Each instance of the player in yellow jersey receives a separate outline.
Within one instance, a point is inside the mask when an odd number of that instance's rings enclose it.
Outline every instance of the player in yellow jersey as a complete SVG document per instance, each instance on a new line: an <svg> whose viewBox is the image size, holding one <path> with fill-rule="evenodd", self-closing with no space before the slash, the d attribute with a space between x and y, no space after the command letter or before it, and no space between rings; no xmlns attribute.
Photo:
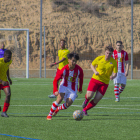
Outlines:
<svg viewBox="0 0 140 140"><path fill-rule="evenodd" d="M109 81L114 79L117 75L117 64L116 60L111 57L112 54L114 50L111 46L107 46L105 49L105 55L97 57L92 63L91 66L91 68L94 73L90 81L88 86L86 96L85 94L85 99L82 105L84 114L84 115L88 116L87 111L88 110L94 107L103 97L108 87L109 83ZM93 100L90 101L92 98L95 92L96 92L96 94Z"/></svg>
<svg viewBox="0 0 140 140"><path fill-rule="evenodd" d="M2 58L0 58L0 90L2 89L5 93L6 97L4 103L3 110L1 114L2 117L9 117L6 112L7 112L9 106L10 100L11 92L9 84L10 83L11 84L12 84L12 80L10 79L9 70L9 66L12 62L11 58L12 56L12 52L10 50L6 50L4 53L4 57ZM8 82L9 80L9 83Z"/></svg>
<svg viewBox="0 0 140 140"><path fill-rule="evenodd" d="M65 48L65 41L66 40L62 39L60 41L60 46L61 48L58 52L59 61L54 63L52 63L51 62L50 67L54 67L52 66L59 64L57 69L56 74L57 75L62 68L66 65L68 64L68 59L67 55L71 52L69 50ZM53 95L49 95L50 98L54 98L58 95L51 94Z"/></svg>

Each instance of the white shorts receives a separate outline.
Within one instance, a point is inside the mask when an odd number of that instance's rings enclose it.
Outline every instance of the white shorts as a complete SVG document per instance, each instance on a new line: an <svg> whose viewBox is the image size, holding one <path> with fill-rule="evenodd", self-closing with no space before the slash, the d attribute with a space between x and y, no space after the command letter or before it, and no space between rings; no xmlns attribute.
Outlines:
<svg viewBox="0 0 140 140"><path fill-rule="evenodd" d="M121 84L125 84L126 86L126 79L127 79L124 74L120 73L117 73L117 76L114 80L114 84L118 83Z"/></svg>
<svg viewBox="0 0 140 140"><path fill-rule="evenodd" d="M65 93L64 99L65 103L67 98L73 99L72 100L74 103L74 99L75 100L77 95L77 91L74 91L71 89L62 85L60 85L59 88L59 93Z"/></svg>

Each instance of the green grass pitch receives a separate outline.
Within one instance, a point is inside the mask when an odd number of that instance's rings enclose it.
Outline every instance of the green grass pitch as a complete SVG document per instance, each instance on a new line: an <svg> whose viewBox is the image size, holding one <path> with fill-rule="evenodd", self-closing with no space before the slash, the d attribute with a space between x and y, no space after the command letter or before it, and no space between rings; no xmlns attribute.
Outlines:
<svg viewBox="0 0 140 140"><path fill-rule="evenodd" d="M0 140L13 140L26 139L57 140L106 140L140 140L139 125L140 127L140 91L139 93L140 85L140 80L127 80L127 85L124 91L120 97L120 102L115 103L114 88L113 81L111 81L108 89L105 95L102 100L98 103L96 107L88 111L89 116L85 116L81 121L75 121L72 116L73 112L76 110L82 110L81 106L85 95L88 84L90 79L84 79L83 91L82 95L78 93L78 96L72 106L65 110L60 111L51 121L46 120L46 117L48 114L52 104L52 102L56 100L55 98L49 98L48 95L52 94L53 88L53 84L52 86L53 79L49 79L41 78L43 79L35 78L28 79L18 78L13 78L13 84L11 88L12 95L9 109L7 113L9 116L9 118L4 118L0 116ZM0 105L3 107L5 96L4 92L2 90L2 97L0 101Z"/></svg>

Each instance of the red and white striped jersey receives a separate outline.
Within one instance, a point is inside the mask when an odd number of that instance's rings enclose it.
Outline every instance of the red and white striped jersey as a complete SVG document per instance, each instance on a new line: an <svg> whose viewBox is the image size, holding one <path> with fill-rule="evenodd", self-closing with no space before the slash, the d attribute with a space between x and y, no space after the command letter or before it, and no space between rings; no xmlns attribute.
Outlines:
<svg viewBox="0 0 140 140"><path fill-rule="evenodd" d="M117 50L114 50L112 57L117 61L118 72L121 73L125 73L125 61L128 61L128 55L126 51L122 50L121 52L117 52Z"/></svg>
<svg viewBox="0 0 140 140"><path fill-rule="evenodd" d="M71 89L74 91L77 91L78 88L79 92L82 91L83 79L83 70L80 66L76 65L75 64L75 68L72 70L70 70L68 64L67 65L63 67L60 71L55 77L53 83L53 92L54 94L57 90L58 91L57 85L60 79L62 79L61 83L59 84L62 85ZM78 87L78 80L79 82L79 90Z"/></svg>

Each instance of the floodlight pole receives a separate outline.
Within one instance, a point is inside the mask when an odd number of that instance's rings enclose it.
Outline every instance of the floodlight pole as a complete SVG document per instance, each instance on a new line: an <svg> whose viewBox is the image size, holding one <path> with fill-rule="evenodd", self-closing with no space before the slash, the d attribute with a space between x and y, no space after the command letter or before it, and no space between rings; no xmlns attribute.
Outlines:
<svg viewBox="0 0 140 140"><path fill-rule="evenodd" d="M131 79L133 79L133 0L131 0Z"/></svg>
<svg viewBox="0 0 140 140"><path fill-rule="evenodd" d="M42 76L42 0L40 0L40 79Z"/></svg>

